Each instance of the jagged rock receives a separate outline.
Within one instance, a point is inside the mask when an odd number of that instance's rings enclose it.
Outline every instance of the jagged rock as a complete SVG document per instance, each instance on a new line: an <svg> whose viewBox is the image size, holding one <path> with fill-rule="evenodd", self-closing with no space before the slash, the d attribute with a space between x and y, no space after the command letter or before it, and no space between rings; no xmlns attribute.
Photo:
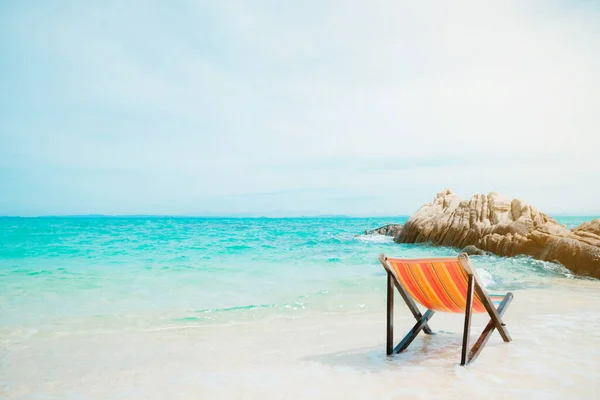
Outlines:
<svg viewBox="0 0 600 400"><path fill-rule="evenodd" d="M579 235L586 236L591 236L587 234L591 234L596 236L600 236L600 218L591 221L585 222L573 230L573 232Z"/></svg>
<svg viewBox="0 0 600 400"><path fill-rule="evenodd" d="M390 224L371 230L366 230L365 233L367 235L372 235L376 234L389 236L396 237L401 233L403 226L400 224Z"/></svg>
<svg viewBox="0 0 600 400"><path fill-rule="evenodd" d="M473 245L469 245L465 247L460 251L462 252L472 256L473 255L486 255L489 253L485 251L480 249Z"/></svg>
<svg viewBox="0 0 600 400"><path fill-rule="evenodd" d="M448 189L437 194L433 202L423 205L405 224L400 235L394 239L399 243L410 243L431 242L436 244L461 248L470 245L503 256L528 255L541 260L558 262L578 274L600 278L600 219L585 223L571 231L552 218L518 199L509 200L494 192L487 195L479 194L474 196L469 200L462 201Z"/></svg>

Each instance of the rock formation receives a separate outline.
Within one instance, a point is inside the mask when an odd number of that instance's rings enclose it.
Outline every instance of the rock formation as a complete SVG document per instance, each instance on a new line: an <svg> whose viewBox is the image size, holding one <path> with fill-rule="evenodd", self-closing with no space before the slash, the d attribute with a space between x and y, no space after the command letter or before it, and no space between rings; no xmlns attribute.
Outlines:
<svg viewBox="0 0 600 400"><path fill-rule="evenodd" d="M410 243L431 242L436 244L461 248L472 245L484 251L488 251L501 256L528 255L541 260L560 263L577 274L600 278L600 219L587 222L572 230L565 227L552 218L518 199L509 200L494 192L487 195L480 194L473 196L470 200L462 201L448 189L438 193L432 203L425 204L407 221L400 234L393 239L399 243Z"/></svg>
<svg viewBox="0 0 600 400"><path fill-rule="evenodd" d="M600 219L594 219L596 220L589 221L582 224L578 227L573 230L573 232L579 234L583 236L587 236L587 234L592 234L598 236L600 236Z"/></svg>
<svg viewBox="0 0 600 400"><path fill-rule="evenodd" d="M365 233L367 235L372 235L377 234L382 235L391 236L395 238L399 236L402 230L403 226L400 224L390 224L371 230L366 230Z"/></svg>

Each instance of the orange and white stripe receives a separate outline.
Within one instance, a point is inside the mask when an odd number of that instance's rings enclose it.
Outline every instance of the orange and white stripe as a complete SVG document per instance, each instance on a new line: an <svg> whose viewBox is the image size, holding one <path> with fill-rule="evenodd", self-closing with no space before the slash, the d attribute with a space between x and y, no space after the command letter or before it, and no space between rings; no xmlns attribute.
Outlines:
<svg viewBox="0 0 600 400"><path fill-rule="evenodd" d="M397 259L388 257L387 261L397 279L412 298L425 307L431 310L444 312L459 313L465 312L469 276L457 258L413 259ZM472 312L477 313L487 312L478 294L476 292L473 301ZM505 296L493 295L495 301L500 300Z"/></svg>

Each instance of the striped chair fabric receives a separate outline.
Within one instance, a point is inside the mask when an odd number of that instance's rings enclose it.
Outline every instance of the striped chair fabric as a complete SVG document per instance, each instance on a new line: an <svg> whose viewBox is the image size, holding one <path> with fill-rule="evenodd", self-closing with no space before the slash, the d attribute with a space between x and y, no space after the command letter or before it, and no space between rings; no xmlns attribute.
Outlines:
<svg viewBox="0 0 600 400"><path fill-rule="evenodd" d="M397 279L412 298L428 309L442 312L465 313L469 277L457 258L413 259L388 258L387 259ZM476 293L473 300L472 312L477 313L487 312L478 294ZM501 302L505 295L489 295L493 303Z"/></svg>

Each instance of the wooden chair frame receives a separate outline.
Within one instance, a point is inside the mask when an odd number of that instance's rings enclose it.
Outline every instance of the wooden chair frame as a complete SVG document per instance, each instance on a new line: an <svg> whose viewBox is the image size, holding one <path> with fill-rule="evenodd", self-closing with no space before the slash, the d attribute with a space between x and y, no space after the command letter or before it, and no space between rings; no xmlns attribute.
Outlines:
<svg viewBox="0 0 600 400"><path fill-rule="evenodd" d="M461 358L460 365L465 366L475 360L479 355L496 328L505 342L510 342L512 339L502 320L503 315L514 297L511 292L507 293L497 308L495 307L471 266L467 254L463 253L458 256L458 260L469 276L465 313ZM435 311L429 309L422 315L415 302L402 285L396 276L394 270L389 263L386 256L382 254L379 259L387 273L387 330L386 351L387 355L397 354L405 350L413 341L422 330L427 334L434 334L428 324ZM412 314L417 321L413 327L397 346L393 347L394 292L394 291L395 286ZM471 324L472 304L476 292L490 317L489 322L476 342L469 351L469 340Z"/></svg>

